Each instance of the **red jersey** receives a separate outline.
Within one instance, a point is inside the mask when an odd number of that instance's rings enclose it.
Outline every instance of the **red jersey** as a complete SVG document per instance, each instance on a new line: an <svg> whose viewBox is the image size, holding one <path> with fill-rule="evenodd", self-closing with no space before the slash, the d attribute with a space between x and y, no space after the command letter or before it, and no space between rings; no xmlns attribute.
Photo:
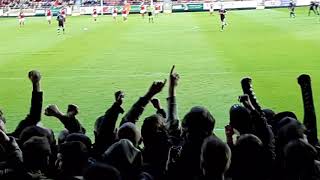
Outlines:
<svg viewBox="0 0 320 180"><path fill-rule="evenodd" d="M21 19L25 17L23 12L20 12L19 15L19 19Z"/></svg>
<svg viewBox="0 0 320 180"><path fill-rule="evenodd" d="M122 14L127 14L127 10L125 9L123 9L122 12Z"/></svg>
<svg viewBox="0 0 320 180"><path fill-rule="evenodd" d="M156 5L155 10L160 10L160 5Z"/></svg>
<svg viewBox="0 0 320 180"><path fill-rule="evenodd" d="M93 9L93 15L96 15L97 14L97 10L95 9Z"/></svg>
<svg viewBox="0 0 320 180"><path fill-rule="evenodd" d="M113 14L117 14L118 12L117 8L114 8L113 10Z"/></svg>
<svg viewBox="0 0 320 180"><path fill-rule="evenodd" d="M145 6L143 5L141 5L141 10L145 10Z"/></svg>
<svg viewBox="0 0 320 180"><path fill-rule="evenodd" d="M63 15L65 15L65 10L63 8L61 11L62 16Z"/></svg>
<svg viewBox="0 0 320 180"><path fill-rule="evenodd" d="M47 16L51 16L51 10L49 10L51 9L47 10Z"/></svg>

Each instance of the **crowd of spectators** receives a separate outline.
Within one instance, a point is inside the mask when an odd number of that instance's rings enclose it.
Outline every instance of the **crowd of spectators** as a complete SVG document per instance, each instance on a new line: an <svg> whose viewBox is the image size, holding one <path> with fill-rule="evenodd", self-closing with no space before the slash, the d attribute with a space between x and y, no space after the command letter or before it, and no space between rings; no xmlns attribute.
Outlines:
<svg viewBox="0 0 320 180"><path fill-rule="evenodd" d="M114 103L96 119L93 129L94 135L93 142L85 133L90 130L84 128L77 118L79 108L74 104L70 104L65 114L55 105L49 105L44 109L44 114L57 119L65 126L56 137L50 127L43 127L41 122L43 102L43 92L40 87L41 76L38 71L29 71L28 76L32 84L32 94L30 112L17 126L13 132L6 132L5 124L12 119L5 119L5 114L0 111L0 179L39 180L51 179L60 180L164 180L168 179L197 180L320 180L319 158L316 146L308 143L304 125L300 123L293 112L280 112L276 113L269 109L265 109L262 113L256 110L250 101L249 96L243 94L241 104L232 105L230 109L230 121L226 127L226 140L222 140L214 134L216 120L209 110L200 106L191 107L181 120L177 114L177 103L176 98L180 98L177 91L179 76L175 71L173 66L169 74L167 108L163 108L156 95L164 89L168 80L153 82L145 94L136 101L127 112L122 107L125 96L123 91L115 92ZM155 113L142 118L143 111L148 104L152 104L155 109ZM141 128L136 125L137 121L142 121ZM117 127L118 118L120 120L119 127Z"/></svg>

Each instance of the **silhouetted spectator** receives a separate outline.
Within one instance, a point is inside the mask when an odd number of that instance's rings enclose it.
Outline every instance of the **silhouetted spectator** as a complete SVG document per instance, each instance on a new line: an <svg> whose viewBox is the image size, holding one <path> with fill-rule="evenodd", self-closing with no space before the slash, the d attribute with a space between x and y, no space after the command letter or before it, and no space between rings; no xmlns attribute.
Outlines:
<svg viewBox="0 0 320 180"><path fill-rule="evenodd" d="M242 134L238 139L232 151L231 172L232 180L255 180L260 179L258 180L268 179L268 173L271 173L269 164L266 164L266 153L264 149L262 141L256 136L251 134Z"/></svg>
<svg viewBox="0 0 320 180"><path fill-rule="evenodd" d="M59 172L57 179L62 180L77 179L81 179L85 171L88 167L89 163L89 153L86 146L81 142L77 141L74 141L70 142L66 142L62 144L59 146L59 150L57 164Z"/></svg>
<svg viewBox="0 0 320 180"><path fill-rule="evenodd" d="M121 176L123 180L133 180L138 179L139 176L141 172L142 164L142 156L141 151L134 146L130 140L126 139L121 139L108 148L108 149L103 155L103 162L113 166L120 171Z"/></svg>
<svg viewBox="0 0 320 180"><path fill-rule="evenodd" d="M50 145L46 137L42 137L34 136L29 139L25 142L24 142L22 146L23 156L23 162L27 172L25 179L47 179L47 174L49 170L51 151Z"/></svg>
<svg viewBox="0 0 320 180"><path fill-rule="evenodd" d="M320 179L320 166L319 161L315 160L317 159L317 152L315 148L311 145L309 143L302 139L298 139L296 140L291 141L285 146L284 151L284 178L286 180L316 180Z"/></svg>
<svg viewBox="0 0 320 180"><path fill-rule="evenodd" d="M203 174L203 180L224 180L226 171L228 170L231 162L231 151L227 144L223 142L218 138L214 136L209 136L209 137L205 139L201 149L201 167Z"/></svg>

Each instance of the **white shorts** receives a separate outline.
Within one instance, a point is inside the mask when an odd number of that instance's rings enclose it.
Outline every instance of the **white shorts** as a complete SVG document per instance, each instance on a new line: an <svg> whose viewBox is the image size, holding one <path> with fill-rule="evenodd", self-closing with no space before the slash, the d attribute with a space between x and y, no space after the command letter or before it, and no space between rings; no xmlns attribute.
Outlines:
<svg viewBox="0 0 320 180"><path fill-rule="evenodd" d="M155 10L155 14L159 14L160 12L160 10Z"/></svg>
<svg viewBox="0 0 320 180"><path fill-rule="evenodd" d="M113 17L117 17L118 14L117 13L113 13L112 15Z"/></svg>
<svg viewBox="0 0 320 180"><path fill-rule="evenodd" d="M21 23L25 22L25 18L19 18L19 23Z"/></svg>
<svg viewBox="0 0 320 180"><path fill-rule="evenodd" d="M123 17L127 17L129 15L127 14L122 14Z"/></svg>
<svg viewBox="0 0 320 180"><path fill-rule="evenodd" d="M97 14L93 14L92 17L97 18L99 16Z"/></svg>
<svg viewBox="0 0 320 180"><path fill-rule="evenodd" d="M52 16L47 16L46 18L49 22L52 18Z"/></svg>
<svg viewBox="0 0 320 180"><path fill-rule="evenodd" d="M145 14L146 12L146 10L142 10L141 9L140 14Z"/></svg>
<svg viewBox="0 0 320 180"><path fill-rule="evenodd" d="M211 9L208 11L213 12L214 12L214 9Z"/></svg>
<svg viewBox="0 0 320 180"><path fill-rule="evenodd" d="M62 15L65 19L66 19L66 15Z"/></svg>

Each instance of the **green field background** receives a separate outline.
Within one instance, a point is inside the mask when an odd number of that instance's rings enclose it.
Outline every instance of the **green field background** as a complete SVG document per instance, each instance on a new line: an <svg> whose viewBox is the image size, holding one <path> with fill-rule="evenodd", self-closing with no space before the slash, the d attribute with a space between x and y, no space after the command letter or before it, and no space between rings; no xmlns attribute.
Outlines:
<svg viewBox="0 0 320 180"><path fill-rule="evenodd" d="M45 17L26 18L26 26L20 29L16 18L0 18L0 107L6 114L8 131L12 131L19 121L24 118L28 111L31 93L31 85L27 78L27 72L33 68L42 71L42 88L44 92L44 108L49 104L56 104L65 112L68 103L76 103L80 108L79 118L87 129L88 135L92 137L93 125L97 117L103 114L112 103L114 92L121 89L126 93L124 107L127 111L135 101L146 92L152 81L168 78L168 73L173 63L181 77L177 93L179 116L182 120L184 115L192 106L199 105L207 107L217 120L215 133L222 137L224 136L223 128L228 122L228 112L231 105L237 102L237 97L242 93L240 85L241 77L252 76L255 91L262 106L279 112L285 110L294 111L300 119L304 118L301 94L296 78L302 73L311 74L317 115L320 119L320 85L319 56L320 24L319 17L307 15L307 8L297 8L297 18L290 19L288 9L229 11L227 17L228 25L224 32L219 32L220 25L218 13L211 17L207 12L197 13L181 13L169 15L160 15L153 24L149 24L147 18L143 19L138 15L130 15L128 22L122 22L120 15L117 22L113 22L111 16L99 17L95 23L90 16L68 17L65 35L57 35L55 20L51 26L46 23ZM63 127L56 119L43 116L42 123L58 132ZM158 96L166 108L167 87ZM154 113L154 108L148 106L139 123L142 124L143 118Z"/></svg>

